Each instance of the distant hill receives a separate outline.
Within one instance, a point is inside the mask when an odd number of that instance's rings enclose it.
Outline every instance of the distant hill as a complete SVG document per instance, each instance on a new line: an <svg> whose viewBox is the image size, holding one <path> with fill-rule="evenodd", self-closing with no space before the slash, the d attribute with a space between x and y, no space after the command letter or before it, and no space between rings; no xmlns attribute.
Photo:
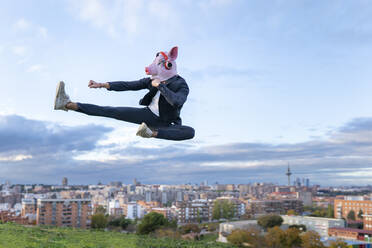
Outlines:
<svg viewBox="0 0 372 248"><path fill-rule="evenodd" d="M29 248L33 247L44 248L120 248L191 248L232 248L232 244L223 244L215 242L174 240L166 238L156 238L149 236L141 236L133 234L124 234L117 232L110 232L86 230L69 228L41 227L26 227L11 223L4 224L0 224L0 248Z"/></svg>

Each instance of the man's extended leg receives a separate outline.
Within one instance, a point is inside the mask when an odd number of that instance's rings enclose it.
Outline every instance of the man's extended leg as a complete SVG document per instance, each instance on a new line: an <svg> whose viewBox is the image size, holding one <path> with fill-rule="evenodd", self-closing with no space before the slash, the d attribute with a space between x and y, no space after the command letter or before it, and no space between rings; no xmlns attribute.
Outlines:
<svg viewBox="0 0 372 248"><path fill-rule="evenodd" d="M157 129L156 128L155 134L156 138L169 140L173 140L177 141L191 139L195 136L195 131L192 127L179 125L170 125L172 126L165 127L161 127Z"/></svg>
<svg viewBox="0 0 372 248"><path fill-rule="evenodd" d="M82 113L89 115L96 116L107 117L112 118L123 121L137 124L141 124L143 122L150 126L157 127L166 125L159 120L160 119L155 118L152 112L147 108L120 107L116 107L100 106L91 104L77 103L70 103L65 106L69 109Z"/></svg>

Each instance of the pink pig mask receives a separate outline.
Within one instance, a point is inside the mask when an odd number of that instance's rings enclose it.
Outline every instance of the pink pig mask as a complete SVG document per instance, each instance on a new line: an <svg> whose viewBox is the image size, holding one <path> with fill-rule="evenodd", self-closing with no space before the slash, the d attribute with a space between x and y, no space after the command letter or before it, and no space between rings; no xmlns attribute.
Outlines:
<svg viewBox="0 0 372 248"><path fill-rule="evenodd" d="M147 75L151 75L151 78L157 78L162 81L164 81L176 75L177 75L177 68L176 61L178 54L178 47L173 47L167 54L164 52L158 52L152 64L151 64L147 67L145 67L145 71Z"/></svg>

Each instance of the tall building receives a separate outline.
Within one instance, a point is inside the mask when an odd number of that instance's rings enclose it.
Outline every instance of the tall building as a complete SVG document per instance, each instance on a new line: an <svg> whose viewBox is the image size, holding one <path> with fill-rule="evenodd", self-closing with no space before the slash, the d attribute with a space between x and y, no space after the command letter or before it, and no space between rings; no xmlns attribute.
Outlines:
<svg viewBox="0 0 372 248"><path fill-rule="evenodd" d="M68 181L67 177L64 177L62 180L62 186L67 186L68 185Z"/></svg>
<svg viewBox="0 0 372 248"><path fill-rule="evenodd" d="M145 194L145 201L147 202L151 202L152 200L152 192L150 191L146 191Z"/></svg>
<svg viewBox="0 0 372 248"><path fill-rule="evenodd" d="M290 167L288 162L288 166L287 170L286 175L288 178L288 186L290 186L290 177L292 174L291 170L290 172Z"/></svg>
<svg viewBox="0 0 372 248"><path fill-rule="evenodd" d="M168 193L166 192L162 192L161 195L161 203L163 204L167 204L168 200Z"/></svg>
<svg viewBox="0 0 372 248"><path fill-rule="evenodd" d="M177 191L176 194L176 201L180 201L180 202L184 200L184 195L183 191Z"/></svg>
<svg viewBox="0 0 372 248"><path fill-rule="evenodd" d="M47 225L65 227L89 228L91 220L90 219L92 211L91 203L91 199L37 199L37 210L36 225Z"/></svg>
<svg viewBox="0 0 372 248"><path fill-rule="evenodd" d="M145 214L146 213L145 209L142 205L138 204L135 202L131 202L129 203L124 205L124 215L126 215L126 218L131 219L138 219L142 218Z"/></svg>

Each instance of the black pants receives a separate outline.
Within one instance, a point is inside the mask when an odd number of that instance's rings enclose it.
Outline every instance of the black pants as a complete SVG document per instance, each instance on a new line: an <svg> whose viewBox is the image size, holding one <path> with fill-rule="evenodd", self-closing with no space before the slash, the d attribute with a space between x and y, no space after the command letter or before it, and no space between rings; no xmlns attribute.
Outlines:
<svg viewBox="0 0 372 248"><path fill-rule="evenodd" d="M169 140L182 140L191 139L194 137L195 133L194 129L190 127L181 125L173 125L169 123L162 120L157 116L147 107L143 108L123 107L115 107L99 106L91 104L77 103L78 107L77 111L88 115L97 116L107 117L112 118L123 121L138 124L144 122L153 130L158 131L157 138Z"/></svg>

